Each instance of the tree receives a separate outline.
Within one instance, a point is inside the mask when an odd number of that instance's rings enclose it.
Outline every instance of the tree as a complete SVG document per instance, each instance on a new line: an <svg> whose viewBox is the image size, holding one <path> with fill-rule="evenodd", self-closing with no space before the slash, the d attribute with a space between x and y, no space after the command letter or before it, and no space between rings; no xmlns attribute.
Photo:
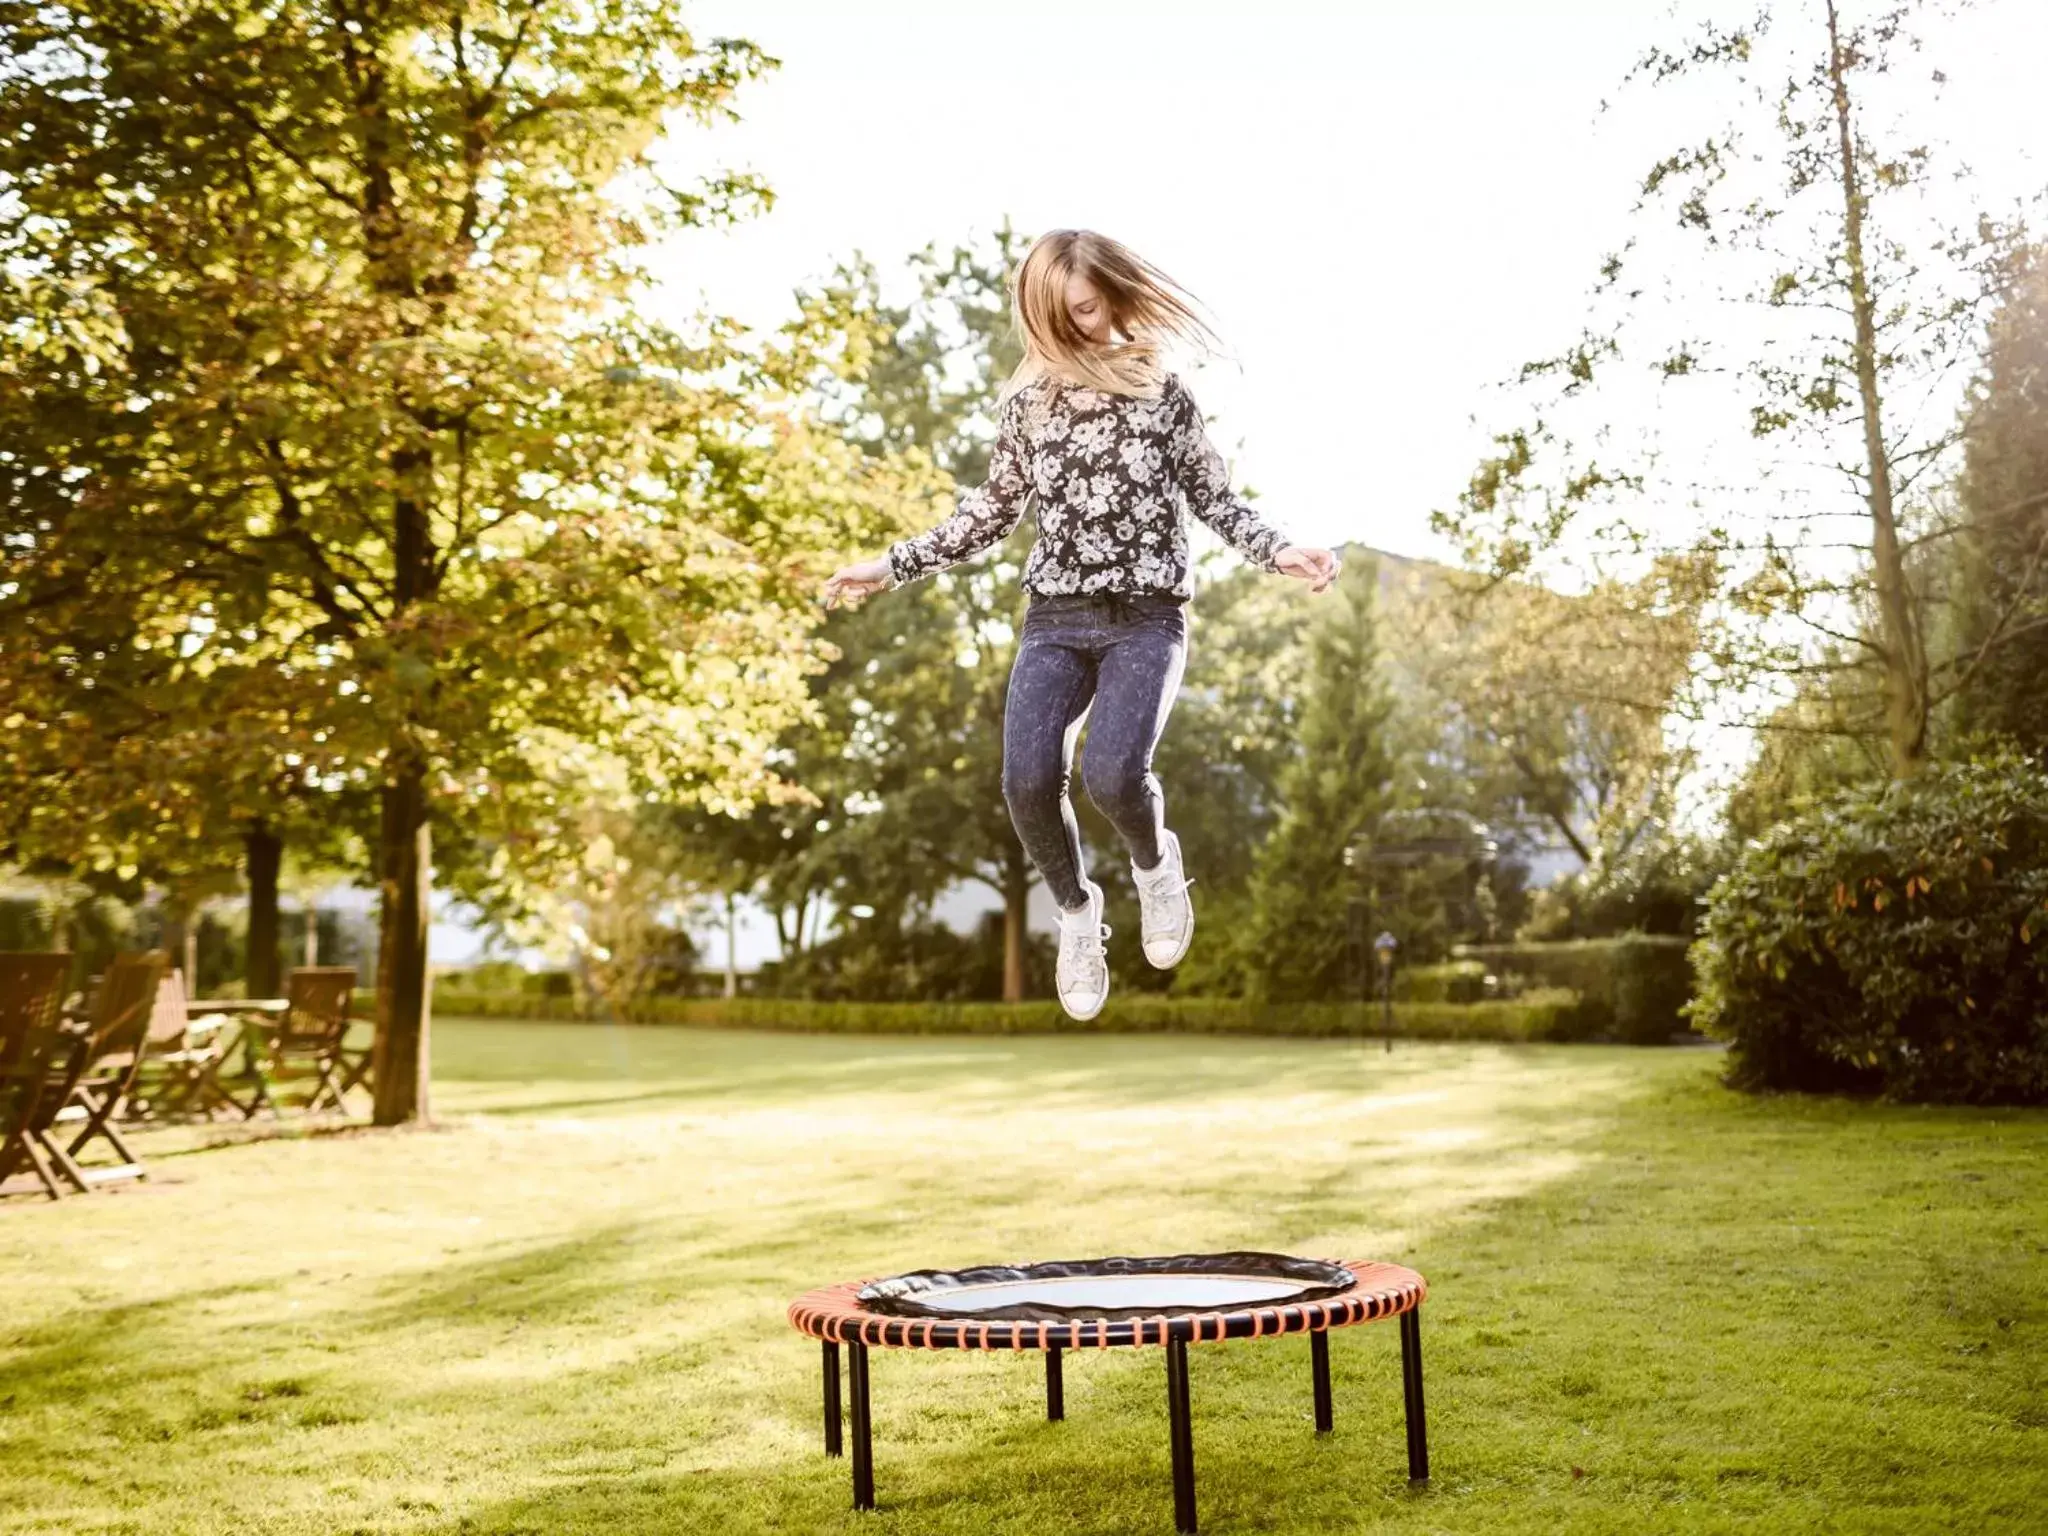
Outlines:
<svg viewBox="0 0 2048 1536"><path fill-rule="evenodd" d="M1570 350L1525 366L1521 382L1544 393L1538 421L1502 434L1443 528L1464 539L1469 555L1499 575L1584 558L1588 542L1620 557L1640 556L1686 507L1701 519L1694 551L1722 560L1723 580L1702 645L1703 683L1753 722L1769 715L1814 665L1864 670L1881 713L1857 724L1885 740L1892 772L1909 776L1924 761L1943 678L1929 656L1925 594L1915 586L1914 541L1937 533L1926 493L1952 464L1959 433L1923 401L1940 398L1974 346L1978 318L1998 292L2012 233L1988 220L1960 233L1937 222L1935 148L1890 131L1895 107L1924 108L1943 76L1916 62L1920 1L1770 0L1742 27L1701 26L1679 43L1648 50L1631 81L1687 89L1660 93L1681 110L1710 98L1715 119L1647 168L1637 211L1671 217L1675 231L1651 225L1605 263L1595 291L1596 321ZM1685 395L1692 408L1636 450L1602 406L1637 398L1629 369ZM1630 503L1647 501L1657 513L1632 522ZM1717 280L1701 283L1697 239Z"/></svg>
<svg viewBox="0 0 2048 1536"><path fill-rule="evenodd" d="M1622 860L1671 822L1678 783L1691 764L1691 754L1671 738L1670 717L1681 701L1715 572L1710 562L1666 557L1637 581L1605 580L1568 595L1522 580L1481 582L1452 571L1418 568L1391 596L1407 643L1394 663L1412 678L1418 706L1402 712L1420 727L1416 748L1432 764L1433 790L1505 832L1525 830L1569 848L1585 869Z"/></svg>
<svg viewBox="0 0 2048 1536"><path fill-rule="evenodd" d="M293 687L257 655L256 629L171 572L138 581L118 548L90 536L81 541L22 543L0 602L0 719L8 722L0 755L0 848L8 859L52 878L140 880L161 891L167 949L183 952L200 902L232 890L237 874L245 876L250 900L246 984L251 996L277 995L278 874L287 840L309 856L334 858L346 836L347 805L334 748L292 714Z"/></svg>
<svg viewBox="0 0 2048 1536"><path fill-rule="evenodd" d="M812 558L858 547L905 493L887 463L860 463L795 409L762 406L773 376L734 354L716 329L692 338L649 324L629 307L651 237L748 212L761 190L745 177L669 186L649 152L665 123L730 116L734 91L769 62L743 41L698 42L671 7L646 0L463 6L292 4L183 16L110 0L0 10L0 45L39 64L6 79L4 171L13 193L0 234L31 318L10 334L10 371L29 376L27 452L9 461L17 486L32 484L27 558L95 564L124 549L145 551L134 581L188 583L254 617L248 655L290 691L289 716L345 757L380 799L375 872L382 890L376 1119L388 1125L427 1113L430 830L551 794L533 770L536 738L585 741L624 764L636 792L727 805L765 790L771 740L803 707Z"/></svg>
<svg viewBox="0 0 2048 1536"><path fill-rule="evenodd" d="M693 968L694 948L687 934L690 909L696 897L685 848L652 833L650 823L629 804L607 805L594 798L574 821L577 858L552 884L528 897L511 929L530 943L545 944L567 942L583 987L616 1018L626 1017L634 1004L673 985Z"/></svg>
<svg viewBox="0 0 2048 1536"><path fill-rule="evenodd" d="M1867 703L1845 705L1828 685L1838 674L1818 674L1764 724L1758 751L1730 792L1725 808L1726 834L1737 846L1760 837L1789 814L1848 789L1884 779L1889 768L1881 744L1856 731L1853 720L1867 717Z"/></svg>
<svg viewBox="0 0 2048 1536"><path fill-rule="evenodd" d="M834 830L809 867L830 869L843 903L873 906L899 922L960 880L980 880L1000 893L1004 912L1004 997L1014 1001L1025 994L1026 910L1034 873L1010 824L1001 793L1002 718L1022 601L1017 589L1030 534L1023 528L993 555L834 620L825 633L842 655L816 684L818 702L835 726L818 742L827 754L799 752L795 777L835 806L824 818ZM816 379L834 417L866 453L927 455L956 487L985 479L1000 389L1021 358L1009 309L1008 274L1028 242L1006 224L984 243L918 252L909 263L918 289L909 303L890 303L871 264L856 258L816 294L805 295L793 336L832 339L840 366Z"/></svg>
<svg viewBox="0 0 2048 1536"><path fill-rule="evenodd" d="M1959 488L1963 524L1951 577L1958 590L1958 627L1953 662L1962 729L2004 734L2036 754L2048 749L2048 694L2041 685L2048 672L2048 253L2037 247L2027 253L2009 297L1991 327L1987 364L1971 400L1964 469Z"/></svg>
<svg viewBox="0 0 2048 1536"><path fill-rule="evenodd" d="M1380 815L1395 803L1395 765L1390 748L1391 701L1382 677L1376 615L1377 567L1370 559L1347 564L1329 604L1310 625L1297 752L1282 774L1279 824L1259 851L1252 883L1251 962L1255 990L1263 997L1281 1001L1338 996L1345 989L1351 918L1343 896L1354 885L1346 850L1375 830Z"/></svg>

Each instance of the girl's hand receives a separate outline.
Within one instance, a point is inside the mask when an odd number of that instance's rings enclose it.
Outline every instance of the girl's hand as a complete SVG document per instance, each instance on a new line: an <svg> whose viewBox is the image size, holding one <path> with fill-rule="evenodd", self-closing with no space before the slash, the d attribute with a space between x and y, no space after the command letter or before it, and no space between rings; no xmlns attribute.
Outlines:
<svg viewBox="0 0 2048 1536"><path fill-rule="evenodd" d="M1327 549L1287 546L1278 551L1274 558L1275 564L1283 574L1308 582L1312 593L1321 593L1336 581L1341 569L1341 563L1333 552Z"/></svg>
<svg viewBox="0 0 2048 1536"><path fill-rule="evenodd" d="M825 583L823 593L825 605L834 609L844 603L856 603L875 592L885 590L892 585L891 570L887 558L879 558L847 566L834 573Z"/></svg>

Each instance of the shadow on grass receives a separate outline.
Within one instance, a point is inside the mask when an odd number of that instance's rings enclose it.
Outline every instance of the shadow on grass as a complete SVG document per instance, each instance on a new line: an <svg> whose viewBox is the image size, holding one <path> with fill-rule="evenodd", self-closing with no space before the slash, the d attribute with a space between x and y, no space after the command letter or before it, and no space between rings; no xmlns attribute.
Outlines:
<svg viewBox="0 0 2048 1536"><path fill-rule="evenodd" d="M807 1105L842 1097L907 1092L970 1103L1088 1108L1179 1104L1212 1096L1394 1093L1454 1070L1469 1084L1578 1074L1604 1056L1604 1047L1581 1048L1580 1061L1559 1062L1554 1049L1507 1044L1403 1043L1388 1055L1376 1040L1275 1041L1226 1036L1182 1038L1162 1052L1160 1036L1108 1034L1031 1037L809 1036L652 1026L558 1025L496 1022L460 1024L439 1068L444 1085L479 1099L456 1112L518 1118L641 1104L702 1105L707 1111L751 1104ZM507 1098L503 1089L543 1084L541 1091L591 1084L591 1091L530 1099ZM595 1084L645 1085L617 1096L596 1091ZM509 1053L522 1064L514 1075L497 1058Z"/></svg>

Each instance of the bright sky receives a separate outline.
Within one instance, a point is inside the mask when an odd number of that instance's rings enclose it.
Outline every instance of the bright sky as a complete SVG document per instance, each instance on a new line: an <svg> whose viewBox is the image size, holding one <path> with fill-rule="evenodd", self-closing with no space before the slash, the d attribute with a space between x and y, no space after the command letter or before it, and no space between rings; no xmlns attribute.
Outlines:
<svg viewBox="0 0 2048 1536"><path fill-rule="evenodd" d="M1427 515L1455 497L1485 440L1470 422L1511 414L1488 386L1576 335L1596 262L1626 234L1629 197L1653 149L1598 110L1646 44L1673 37L1663 0L1240 0L696 0L685 8L701 34L748 36L784 63L740 96L741 126L681 140L690 161L759 170L779 196L771 214L729 233L693 235L675 249L662 308L710 307L763 326L788 313L790 291L860 249L887 271L908 251L1013 220L1021 230L1089 225L1122 238L1191 286L1214 310L1234 355L1195 381L1218 437L1273 518L1305 543L1357 539L1407 554L1437 554ZM2038 62L2048 56L2048 3L1993 0L1942 53L1956 113L1942 124L1998 182L2042 176L2009 156L2040 136Z"/></svg>

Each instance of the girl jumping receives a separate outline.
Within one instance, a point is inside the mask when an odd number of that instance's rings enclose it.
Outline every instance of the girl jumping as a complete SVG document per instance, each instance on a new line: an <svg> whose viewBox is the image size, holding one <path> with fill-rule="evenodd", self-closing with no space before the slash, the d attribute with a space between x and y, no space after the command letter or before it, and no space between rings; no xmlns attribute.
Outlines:
<svg viewBox="0 0 2048 1536"><path fill-rule="evenodd" d="M1019 839L1061 908L1057 987L1064 1010L1081 1021L1100 1013L1109 991L1102 889L1088 878L1068 787L1082 721L1090 720L1082 771L1084 787L1128 847L1141 907L1142 948L1151 965L1170 969L1187 953L1195 924L1178 839L1165 827L1163 797L1151 763L1185 667L1191 578L1184 513L1192 513L1257 566L1325 590L1338 576L1338 560L1329 550L1294 546L1236 495L1187 387L1162 363L1165 344L1214 341L1183 288L1127 248L1093 231L1061 230L1036 240L1013 277L1013 299L1026 357L1005 389L986 483L962 496L953 515L931 530L833 574L824 587L828 606L934 574L997 544L1018 526L1029 500L1037 499L1038 534L1021 579L1029 601L1005 704L1003 792Z"/></svg>

